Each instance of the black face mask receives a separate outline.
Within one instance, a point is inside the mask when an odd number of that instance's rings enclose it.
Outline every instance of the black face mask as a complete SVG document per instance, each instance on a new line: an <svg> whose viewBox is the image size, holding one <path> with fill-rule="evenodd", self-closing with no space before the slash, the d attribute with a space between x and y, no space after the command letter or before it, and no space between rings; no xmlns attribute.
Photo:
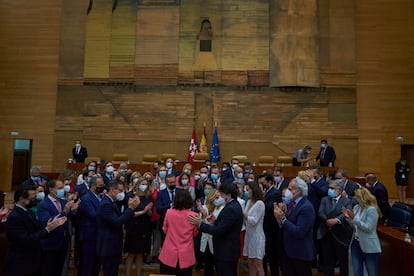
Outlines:
<svg viewBox="0 0 414 276"><path fill-rule="evenodd" d="M105 190L105 186L100 186L102 187L96 187L96 193L100 194Z"/></svg>
<svg viewBox="0 0 414 276"><path fill-rule="evenodd" d="M176 187L176 185L171 185L173 186L168 186L169 191L170 190L174 190Z"/></svg>
<svg viewBox="0 0 414 276"><path fill-rule="evenodd" d="M31 199L29 202L30 203L25 206L28 210L29 209L36 206L37 205L37 201L36 198Z"/></svg>

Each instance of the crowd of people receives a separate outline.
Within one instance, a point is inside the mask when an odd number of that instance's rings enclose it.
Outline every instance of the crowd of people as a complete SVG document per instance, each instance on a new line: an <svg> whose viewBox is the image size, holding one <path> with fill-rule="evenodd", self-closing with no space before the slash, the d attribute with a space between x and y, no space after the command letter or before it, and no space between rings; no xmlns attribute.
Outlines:
<svg viewBox="0 0 414 276"><path fill-rule="evenodd" d="M33 167L31 179L24 182L14 195L15 206L7 218L6 231L9 247L5 263L5 275L66 275L69 267L69 260L72 256L79 275L94 276L103 270L104 275L118 275L119 266L124 259L127 275L131 275L135 265L136 276L142 275L143 262L159 262L160 274L183 275L192 275L193 268L204 269L204 275L238 275L240 260L247 260L249 275L275 275L312 275L312 268L316 267L327 275L334 275L334 267L339 264L340 275L347 275L350 261L356 276L362 275L364 263L370 275L378 275L378 264L381 248L375 228L379 219L386 218L389 211L388 196L385 186L378 181L373 173L367 173L366 180L368 189L350 180L345 169L339 169L326 175L317 167L301 171L292 179L286 179L280 167L258 173L248 163L240 167L237 158L219 165L207 160L198 170L193 170L191 163L184 165L181 171L176 170L173 159L154 163L154 172L132 172L124 162L115 169L113 162L106 162L101 172L97 162L93 161L86 165L84 172L78 175L68 169L56 179L49 180L41 176L39 169ZM348 258L348 249L352 251L352 259ZM328 160L327 165L333 165L334 160Z"/></svg>

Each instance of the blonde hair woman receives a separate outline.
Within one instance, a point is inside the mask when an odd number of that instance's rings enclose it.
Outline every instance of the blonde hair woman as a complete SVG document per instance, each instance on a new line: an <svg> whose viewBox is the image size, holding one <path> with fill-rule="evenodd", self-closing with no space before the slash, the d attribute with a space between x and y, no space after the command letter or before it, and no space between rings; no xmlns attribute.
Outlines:
<svg viewBox="0 0 414 276"><path fill-rule="evenodd" d="M200 201L197 201L197 206L201 216L204 222L210 224L208 219L211 215L217 218L220 212L224 208L224 203L217 200L220 196L218 191L215 189L211 189L207 195L205 201L205 205L202 205ZM205 261L204 275L214 275L214 251L213 244L212 235L203 232L201 236L200 247L200 251L204 253Z"/></svg>
<svg viewBox="0 0 414 276"><path fill-rule="evenodd" d="M341 210L349 222L353 225L355 230L354 235L354 239L351 245L351 251L352 263L355 276L363 276L364 267L364 263L369 276L374 276L378 275L378 262L381 252L381 245L376 231L378 218L382 216L381 212L377 204L376 198L365 188L363 187L355 190L355 198L358 203L353 209L352 211L345 208Z"/></svg>

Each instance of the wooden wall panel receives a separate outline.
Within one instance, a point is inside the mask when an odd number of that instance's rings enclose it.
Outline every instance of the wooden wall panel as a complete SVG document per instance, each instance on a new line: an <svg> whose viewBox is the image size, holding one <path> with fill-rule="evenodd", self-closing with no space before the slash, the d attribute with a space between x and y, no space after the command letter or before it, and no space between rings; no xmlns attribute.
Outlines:
<svg viewBox="0 0 414 276"><path fill-rule="evenodd" d="M137 84L141 84L170 85L177 84L178 75L179 31L179 6L139 6L137 13L135 64L135 78Z"/></svg>
<svg viewBox="0 0 414 276"><path fill-rule="evenodd" d="M222 15L222 25L223 31L221 44L222 60L221 67L223 71L236 71L259 70L269 70L269 5L267 1L261 1L239 0L236 6L233 2L224 1L221 11Z"/></svg>
<svg viewBox="0 0 414 276"><path fill-rule="evenodd" d="M1 27L0 38L0 94L1 98L0 105L0 135L8 138L10 131L19 131L19 138L33 139L33 165L41 165L45 171L52 171L53 146L56 105L56 93L58 70L59 36L60 31L61 1L48 0L30 1L13 0L0 2L0 23Z"/></svg>
<svg viewBox="0 0 414 276"><path fill-rule="evenodd" d="M279 1L273 0L270 3L270 39L269 43L270 47L270 65L269 75L271 87L294 86L319 87L319 34L318 25L317 0L296 1L290 0L283 0Z"/></svg>
<svg viewBox="0 0 414 276"><path fill-rule="evenodd" d="M84 72L85 41L86 33L87 9L89 1L79 0L66 0L62 2L61 26L60 35L59 60L59 81L72 83L77 81L78 83L83 80Z"/></svg>
<svg viewBox="0 0 414 276"><path fill-rule="evenodd" d="M135 53L135 42L137 7L136 0L121 0L117 1L117 5L112 14L111 38L110 43L110 77L113 79L119 78L123 79L126 78L133 79L134 75Z"/></svg>
<svg viewBox="0 0 414 276"><path fill-rule="evenodd" d="M405 136L404 144L414 144L414 127L412 120L414 113L412 106L414 102L414 69L413 65L414 59L414 19L412 15L414 8L414 2L403 0L387 1L356 1L356 46L357 82L357 106L359 145L359 169L361 174L368 171L375 171L387 186L391 196L396 197L396 188L393 177L395 162L399 159L401 142L394 140L397 135Z"/></svg>
<svg viewBox="0 0 414 276"><path fill-rule="evenodd" d="M57 140L54 147L61 149L55 152L56 168L60 168L62 161L67 159L74 140L81 139L90 149L90 154L108 160L114 152L127 152L132 162L139 162L145 153L155 153L160 155L164 152L174 152L180 160L185 159L193 125L196 127L197 137L201 138L204 123L206 123L207 139L210 144L214 125L217 122L221 150L223 160L228 160L235 154L247 154L255 163L260 155L292 155L297 149L305 144L313 145L315 156L321 139L325 138L340 151L337 164L345 167L353 174L357 172L357 163L355 159L357 151L349 151L347 146L357 144L356 121L330 120L329 111L330 105L348 104L356 106L355 90L350 89L314 90L303 91L295 90L288 93L274 89L251 89L196 87L187 88L167 87L149 88L137 86L98 86L76 87L60 86L57 106L56 129Z"/></svg>
<svg viewBox="0 0 414 276"><path fill-rule="evenodd" d="M102 0L94 0L92 8L89 13L87 19L85 46L84 73L85 79L106 78L109 77L110 53L111 28L112 6L112 1Z"/></svg>

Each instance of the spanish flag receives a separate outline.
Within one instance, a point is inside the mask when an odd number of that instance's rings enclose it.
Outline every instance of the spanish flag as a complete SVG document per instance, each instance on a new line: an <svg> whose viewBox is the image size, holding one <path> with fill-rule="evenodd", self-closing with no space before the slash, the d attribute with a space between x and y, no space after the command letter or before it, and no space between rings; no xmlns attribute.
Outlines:
<svg viewBox="0 0 414 276"><path fill-rule="evenodd" d="M199 146L199 152L202 153L208 153L208 147L206 137L206 127L204 123L204 127L203 134L201 138L201 140Z"/></svg>

